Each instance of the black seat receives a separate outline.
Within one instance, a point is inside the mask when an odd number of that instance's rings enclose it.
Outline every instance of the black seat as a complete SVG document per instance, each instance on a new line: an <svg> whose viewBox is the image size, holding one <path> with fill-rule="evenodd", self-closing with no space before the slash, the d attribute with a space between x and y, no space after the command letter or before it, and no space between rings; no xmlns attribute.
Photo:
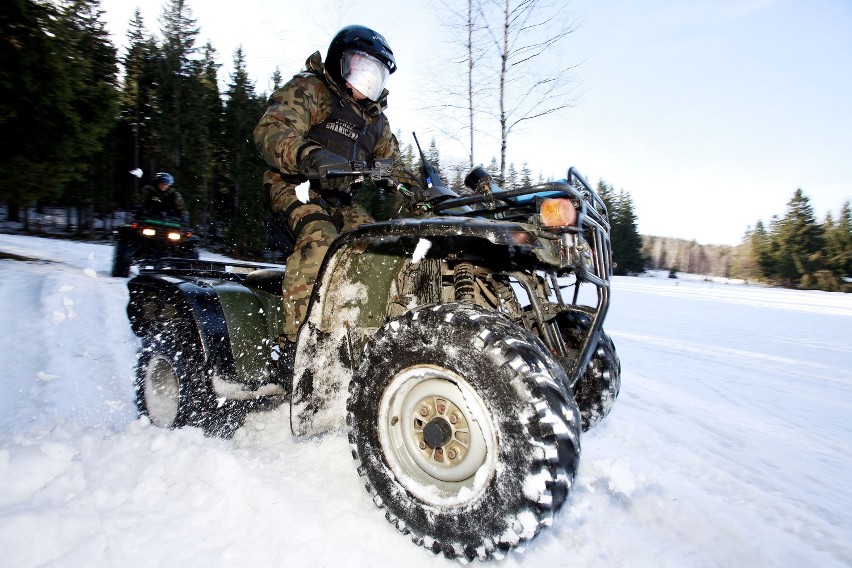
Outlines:
<svg viewBox="0 0 852 568"><path fill-rule="evenodd" d="M282 295L282 283L285 273L285 269L272 268L268 269L261 269L248 273L243 281L245 285L278 295Z"/></svg>

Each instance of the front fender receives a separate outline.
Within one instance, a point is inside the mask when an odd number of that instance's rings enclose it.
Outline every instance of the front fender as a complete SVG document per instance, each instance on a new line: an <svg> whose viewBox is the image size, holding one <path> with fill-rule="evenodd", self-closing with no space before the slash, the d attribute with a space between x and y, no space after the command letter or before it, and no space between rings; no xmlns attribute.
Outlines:
<svg viewBox="0 0 852 568"><path fill-rule="evenodd" d="M428 239L436 251L480 251L484 258L494 258L507 269L513 266L542 266L546 260L558 267L562 261L558 247L531 232L528 225L479 219L433 218L397 220L365 225L338 238L329 249L314 288L307 318L300 331L294 373L294 387L291 402L291 428L295 435L315 435L344 425L348 386L364 346L378 329L390 318L422 305L441 301L439 260L427 258L419 262L434 265L431 269L424 267L414 288L418 292L413 296L403 296L400 289L400 272L412 264L412 256L420 239Z"/></svg>

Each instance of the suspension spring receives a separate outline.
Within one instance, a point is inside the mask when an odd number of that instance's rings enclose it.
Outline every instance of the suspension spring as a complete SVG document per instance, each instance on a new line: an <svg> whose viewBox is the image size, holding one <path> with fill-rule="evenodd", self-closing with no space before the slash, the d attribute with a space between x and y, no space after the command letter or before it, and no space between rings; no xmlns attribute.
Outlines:
<svg viewBox="0 0 852 568"><path fill-rule="evenodd" d="M455 267L454 282L455 297L456 301L474 302L475 296L474 266L470 263L460 263Z"/></svg>

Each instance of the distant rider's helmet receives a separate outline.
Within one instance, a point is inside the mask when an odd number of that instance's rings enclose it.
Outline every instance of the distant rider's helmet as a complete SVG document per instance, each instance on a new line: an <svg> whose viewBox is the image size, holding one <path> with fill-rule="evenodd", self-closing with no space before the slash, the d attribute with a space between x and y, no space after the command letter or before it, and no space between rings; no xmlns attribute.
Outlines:
<svg viewBox="0 0 852 568"><path fill-rule="evenodd" d="M369 28L358 25L351 25L341 29L330 43L325 62L326 69L331 77L344 88L347 83L373 101L377 101L382 93L388 76L397 69L393 53L384 37Z"/></svg>
<svg viewBox="0 0 852 568"><path fill-rule="evenodd" d="M155 180L157 184L165 184L169 186L174 185L174 179L172 175L166 172L160 172L155 175Z"/></svg>

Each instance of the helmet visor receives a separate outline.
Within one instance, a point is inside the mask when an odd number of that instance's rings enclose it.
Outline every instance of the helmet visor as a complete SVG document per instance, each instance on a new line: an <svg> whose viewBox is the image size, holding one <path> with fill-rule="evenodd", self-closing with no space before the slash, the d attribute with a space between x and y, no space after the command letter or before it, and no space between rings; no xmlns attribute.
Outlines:
<svg viewBox="0 0 852 568"><path fill-rule="evenodd" d="M384 64L373 56L361 51L351 50L344 52L341 68L341 76L353 88L373 101L377 101L383 90L390 72Z"/></svg>

